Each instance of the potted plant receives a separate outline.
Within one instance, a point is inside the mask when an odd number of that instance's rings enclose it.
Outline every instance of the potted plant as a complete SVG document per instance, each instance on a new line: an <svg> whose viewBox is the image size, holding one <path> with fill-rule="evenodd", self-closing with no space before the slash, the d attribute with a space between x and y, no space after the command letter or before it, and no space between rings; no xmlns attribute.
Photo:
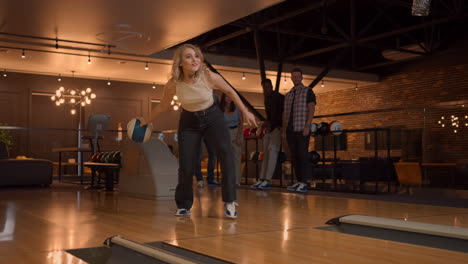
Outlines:
<svg viewBox="0 0 468 264"><path fill-rule="evenodd" d="M0 141L4 142L6 145L9 151L10 152L11 152L13 144L13 137L11 131L12 130L2 129L0 128ZM0 127L5 126L9 126L8 125L7 123L0 122Z"/></svg>

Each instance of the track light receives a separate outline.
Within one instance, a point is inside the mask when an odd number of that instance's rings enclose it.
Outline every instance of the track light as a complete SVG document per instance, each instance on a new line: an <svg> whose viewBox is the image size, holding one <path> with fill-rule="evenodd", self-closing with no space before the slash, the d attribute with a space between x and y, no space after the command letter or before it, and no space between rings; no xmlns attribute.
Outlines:
<svg viewBox="0 0 468 264"><path fill-rule="evenodd" d="M145 69L147 72L149 69L148 62L146 62Z"/></svg>
<svg viewBox="0 0 468 264"><path fill-rule="evenodd" d="M22 53L21 58L24 59L26 58L25 51L26 50L22 49Z"/></svg>
<svg viewBox="0 0 468 264"><path fill-rule="evenodd" d="M355 88L356 92L358 89L358 83L356 83Z"/></svg>
<svg viewBox="0 0 468 264"><path fill-rule="evenodd" d="M245 72L244 74L243 72L242 79L242 80L246 80Z"/></svg>
<svg viewBox="0 0 468 264"><path fill-rule="evenodd" d="M154 82L153 81L152 89L156 89L156 86Z"/></svg>
<svg viewBox="0 0 468 264"><path fill-rule="evenodd" d="M91 58L89 54L88 57L88 64L89 64L93 63L91 62Z"/></svg>
<svg viewBox="0 0 468 264"><path fill-rule="evenodd" d="M3 77L7 77L7 73L5 68L4 70Z"/></svg>
<svg viewBox="0 0 468 264"><path fill-rule="evenodd" d="M61 76L62 75L58 74L58 80L57 78L58 82L61 82L62 78L61 80Z"/></svg>
<svg viewBox="0 0 468 264"><path fill-rule="evenodd" d="M321 85L322 88L325 87L324 80L322 78Z"/></svg>
<svg viewBox="0 0 468 264"><path fill-rule="evenodd" d="M109 87L111 84L110 79L109 77L107 84Z"/></svg>

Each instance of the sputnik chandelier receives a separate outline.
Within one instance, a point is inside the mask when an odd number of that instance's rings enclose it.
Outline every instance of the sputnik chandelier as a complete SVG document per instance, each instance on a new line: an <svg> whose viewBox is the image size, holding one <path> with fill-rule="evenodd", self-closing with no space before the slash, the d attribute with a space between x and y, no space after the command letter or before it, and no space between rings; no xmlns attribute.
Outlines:
<svg viewBox="0 0 468 264"><path fill-rule="evenodd" d="M54 101L57 106L64 105L68 104L71 108L70 113L75 116L76 112L76 107L83 107L87 105L91 104L92 100L96 98L96 94L92 93L92 89L89 87L83 90L66 89L62 86L55 91L55 95L51 96L51 100Z"/></svg>
<svg viewBox="0 0 468 264"><path fill-rule="evenodd" d="M71 107L70 112L74 116L77 112L77 108L84 107L87 105L91 104L92 100L96 99L96 94L92 93L92 89L88 87L88 88L82 90L76 89L65 89L62 85L55 91L55 95L51 96L51 100L58 106L63 105L68 105ZM75 71L72 71L72 77L74 78ZM61 82L60 74L58 81Z"/></svg>
<svg viewBox="0 0 468 264"><path fill-rule="evenodd" d="M178 100L178 98L175 94L173 97L173 101L172 99L171 104L173 106L173 110L176 111L178 110L181 104Z"/></svg>
<svg viewBox="0 0 468 264"><path fill-rule="evenodd" d="M444 128L445 127L452 128L454 133L458 133L459 131L459 127L462 126L468 127L468 115L464 115L464 119L462 119L459 117L455 115L451 115L450 118L450 120L444 116L441 116L441 118L438 122L439 125Z"/></svg>

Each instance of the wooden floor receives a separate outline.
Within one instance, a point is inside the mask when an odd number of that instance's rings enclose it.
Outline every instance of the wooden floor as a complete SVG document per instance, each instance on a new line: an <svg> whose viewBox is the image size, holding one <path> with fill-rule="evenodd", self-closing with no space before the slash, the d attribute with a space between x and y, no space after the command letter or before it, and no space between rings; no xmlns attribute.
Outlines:
<svg viewBox="0 0 468 264"><path fill-rule="evenodd" d="M62 250L69 249L101 246L104 239L114 235L120 235L139 242L166 241L176 245L236 263L448 263L467 263L468 254L320 230L314 229L333 217L349 214L361 214L422 222L468 227L468 209L342 198L313 195L313 191L307 195L270 191L256 191L243 188L238 191L239 219L231 220L224 217L220 197L220 187L211 187L197 193L192 215L188 218L179 218L172 216L176 208L173 201L159 201L139 199L121 195L117 192L109 193L93 190L85 190L83 186L55 183L49 188L0 188L0 263L85 263Z"/></svg>

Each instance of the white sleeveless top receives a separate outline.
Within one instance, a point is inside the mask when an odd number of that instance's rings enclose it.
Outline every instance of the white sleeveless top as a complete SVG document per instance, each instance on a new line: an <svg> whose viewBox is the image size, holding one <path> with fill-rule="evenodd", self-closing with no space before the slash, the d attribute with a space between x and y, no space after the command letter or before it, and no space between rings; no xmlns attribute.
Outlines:
<svg viewBox="0 0 468 264"><path fill-rule="evenodd" d="M176 93L178 100L181 104L182 108L187 111L193 112L208 109L214 102L213 95L213 91L211 87L206 84L205 81L200 78L198 81L193 84L188 84L182 81L176 83Z"/></svg>

